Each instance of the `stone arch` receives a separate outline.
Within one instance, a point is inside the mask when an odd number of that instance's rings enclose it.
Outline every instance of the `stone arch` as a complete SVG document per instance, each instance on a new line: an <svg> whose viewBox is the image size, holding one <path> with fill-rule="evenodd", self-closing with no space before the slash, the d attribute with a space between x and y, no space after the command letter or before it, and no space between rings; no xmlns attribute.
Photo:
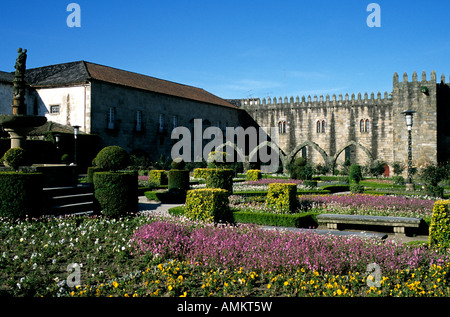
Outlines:
<svg viewBox="0 0 450 317"><path fill-rule="evenodd" d="M242 161L242 162L246 162L247 158L240 148L234 143L230 141L228 141L220 145L214 150L219 151L227 146L229 146L233 148L239 156Z"/></svg>
<svg viewBox="0 0 450 317"><path fill-rule="evenodd" d="M326 165L330 167L330 159L328 155L325 150L324 150L316 143L312 141L308 140L298 145L287 155L285 168L292 162L294 158L300 150L307 146L310 146L320 153L323 158Z"/></svg>
<svg viewBox="0 0 450 317"><path fill-rule="evenodd" d="M365 147L359 143L353 140L349 142L344 146L339 149L334 156L332 160L332 163L333 167L335 166L336 162L337 159L342 152L347 148L353 145L359 148L365 152L369 158L370 162L374 161L374 158L371 152Z"/></svg>
<svg viewBox="0 0 450 317"><path fill-rule="evenodd" d="M253 156L257 154L260 149L265 146L267 146L271 148L278 153L278 156L281 161L283 167L284 169L286 165L285 163L286 155L276 143L269 141L264 141L260 143L249 153L249 154L247 158L248 162L249 163L250 163Z"/></svg>

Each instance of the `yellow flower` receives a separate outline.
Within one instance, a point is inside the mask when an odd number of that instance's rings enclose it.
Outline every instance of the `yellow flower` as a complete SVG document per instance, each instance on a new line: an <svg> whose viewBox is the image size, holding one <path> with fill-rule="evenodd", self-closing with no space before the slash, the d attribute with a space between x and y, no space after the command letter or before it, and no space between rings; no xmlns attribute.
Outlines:
<svg viewBox="0 0 450 317"><path fill-rule="evenodd" d="M288 280L287 282L286 280L284 283L284 286L288 286L289 284Z"/></svg>
<svg viewBox="0 0 450 317"><path fill-rule="evenodd" d="M119 285L117 281L115 281L114 280L113 285L116 289L118 286Z"/></svg>
<svg viewBox="0 0 450 317"><path fill-rule="evenodd" d="M271 284L268 284L267 287L269 290L271 288Z"/></svg>
<svg viewBox="0 0 450 317"><path fill-rule="evenodd" d="M173 288L172 285L169 285L168 288L170 292Z"/></svg>
<svg viewBox="0 0 450 317"><path fill-rule="evenodd" d="M187 296L187 292L185 292L181 295L179 296L181 297L186 297Z"/></svg>

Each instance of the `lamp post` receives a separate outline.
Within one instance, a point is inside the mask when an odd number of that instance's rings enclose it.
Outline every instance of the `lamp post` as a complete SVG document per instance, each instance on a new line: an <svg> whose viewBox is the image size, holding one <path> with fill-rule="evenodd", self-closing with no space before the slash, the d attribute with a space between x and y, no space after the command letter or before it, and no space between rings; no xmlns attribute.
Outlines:
<svg viewBox="0 0 450 317"><path fill-rule="evenodd" d="M75 125L74 127L73 125L74 131L74 163L76 166L78 162L77 157L77 140L79 132L79 130L80 126Z"/></svg>
<svg viewBox="0 0 450 317"><path fill-rule="evenodd" d="M412 132L413 120L413 116L416 111L411 110L407 110L402 112L402 114L404 114L408 131L408 167L407 171L408 175L406 187L407 192L408 191L414 191L414 185L412 182Z"/></svg>
<svg viewBox="0 0 450 317"><path fill-rule="evenodd" d="M56 148L58 152L59 150L59 146L61 135L59 134L55 134L55 138Z"/></svg>

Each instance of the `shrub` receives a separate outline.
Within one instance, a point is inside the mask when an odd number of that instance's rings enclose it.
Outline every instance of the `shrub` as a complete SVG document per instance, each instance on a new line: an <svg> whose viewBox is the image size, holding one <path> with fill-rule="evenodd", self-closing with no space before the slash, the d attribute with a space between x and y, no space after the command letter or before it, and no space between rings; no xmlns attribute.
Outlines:
<svg viewBox="0 0 450 317"><path fill-rule="evenodd" d="M87 170L87 183L93 183L93 179L94 173L101 171L102 171L102 169L98 167L88 167Z"/></svg>
<svg viewBox="0 0 450 317"><path fill-rule="evenodd" d="M7 217L13 219L25 218L26 214L30 217L40 217L42 210L41 211L42 204L41 199L42 191L43 177L42 173L26 173L4 172L0 174L0 217Z"/></svg>
<svg viewBox="0 0 450 317"><path fill-rule="evenodd" d="M252 170L248 170L246 174L246 180L249 181L256 181L262 178L262 175L260 170L254 169Z"/></svg>
<svg viewBox="0 0 450 317"><path fill-rule="evenodd" d="M402 185L406 182L405 181L404 177L396 175L397 176L393 176L392 179L393 184L398 185Z"/></svg>
<svg viewBox="0 0 450 317"><path fill-rule="evenodd" d="M305 180L304 182L303 180L303 185L308 188L316 188L317 186L317 181L309 180Z"/></svg>
<svg viewBox="0 0 450 317"><path fill-rule="evenodd" d="M349 179L350 182L355 182L357 185L362 179L362 177L361 166L355 164L350 166Z"/></svg>
<svg viewBox="0 0 450 317"><path fill-rule="evenodd" d="M181 158L175 158L172 162L171 164L171 168L177 170L184 170L186 165L185 161Z"/></svg>
<svg viewBox="0 0 450 317"><path fill-rule="evenodd" d="M208 176L208 168L195 168L193 172L193 177L196 178L206 179Z"/></svg>
<svg viewBox="0 0 450 317"><path fill-rule="evenodd" d="M227 161L226 160L228 155L226 152L218 151L213 151L209 153L208 158L208 166L211 168L220 167L224 167L227 165Z"/></svg>
<svg viewBox="0 0 450 317"><path fill-rule="evenodd" d="M295 179L306 180L312 180L312 176L314 175L314 171L313 167L309 164L307 164L307 160L302 157L300 157L295 160L293 165L290 166L290 171L291 177Z"/></svg>
<svg viewBox="0 0 450 317"><path fill-rule="evenodd" d="M352 194L360 194L364 193L364 185L361 185L357 183L352 183L349 188Z"/></svg>
<svg viewBox="0 0 450 317"><path fill-rule="evenodd" d="M431 223L429 229L429 239L430 247L445 250L449 248L450 244L450 200L439 200L434 203L432 216L431 219Z"/></svg>
<svg viewBox="0 0 450 317"><path fill-rule="evenodd" d="M12 168L16 171L19 169L19 166L24 164L26 159L26 154L25 150L19 147L20 148L12 148L8 149L4 155L2 160L6 163L6 165Z"/></svg>
<svg viewBox="0 0 450 317"><path fill-rule="evenodd" d="M151 170L149 174L149 183L152 185L158 186L161 185L167 185L168 183L168 178L165 170Z"/></svg>
<svg viewBox="0 0 450 317"><path fill-rule="evenodd" d="M293 214L277 214L265 212L237 211L233 212L233 217L235 222L246 223L251 223L259 225L274 226L283 227L306 228L317 228L317 223L315 217L317 213L311 212L305 212Z"/></svg>
<svg viewBox="0 0 450 317"><path fill-rule="evenodd" d="M293 183L270 183L269 186L269 190L266 199L266 207L275 209L278 213L285 213L294 212L297 206L296 194L297 190L297 185Z"/></svg>
<svg viewBox="0 0 450 317"><path fill-rule="evenodd" d="M168 171L168 189L171 190L184 190L184 191L189 189L189 171L187 170L177 170L173 169Z"/></svg>
<svg viewBox="0 0 450 317"><path fill-rule="evenodd" d="M438 165L430 164L421 170L420 177L425 183L425 190L427 195L438 197L443 197L443 188L439 186L440 182L448 178L449 172L446 165Z"/></svg>
<svg viewBox="0 0 450 317"><path fill-rule="evenodd" d="M216 189L207 188L203 189L189 190L187 193L185 207L185 216L191 219L203 221L210 223L215 222L228 222L232 221L232 213L229 207L228 192L223 189Z"/></svg>
<svg viewBox="0 0 450 317"><path fill-rule="evenodd" d="M186 192L184 191L167 190L164 190L160 191L145 191L144 194L145 195L147 199L161 202L162 203L170 203L174 204L178 203L182 204L185 203L186 196Z"/></svg>
<svg viewBox="0 0 450 317"><path fill-rule="evenodd" d="M125 150L118 146L109 146L102 149L97 155L95 159L95 162L98 167L106 171L116 171L124 169L128 166L129 162L129 155Z"/></svg>
<svg viewBox="0 0 450 317"><path fill-rule="evenodd" d="M65 164L69 164L71 159L69 154L63 154L61 157L61 163Z"/></svg>
<svg viewBox="0 0 450 317"><path fill-rule="evenodd" d="M137 172L96 172L93 177L95 192L95 198L98 202L100 209L105 216L112 217L119 217L129 213L137 212L138 208L137 189Z"/></svg>
<svg viewBox="0 0 450 317"><path fill-rule="evenodd" d="M230 169L210 169L207 171L206 186L208 188L216 188L223 189L227 190L229 194L232 194L233 190L233 181L234 171Z"/></svg>

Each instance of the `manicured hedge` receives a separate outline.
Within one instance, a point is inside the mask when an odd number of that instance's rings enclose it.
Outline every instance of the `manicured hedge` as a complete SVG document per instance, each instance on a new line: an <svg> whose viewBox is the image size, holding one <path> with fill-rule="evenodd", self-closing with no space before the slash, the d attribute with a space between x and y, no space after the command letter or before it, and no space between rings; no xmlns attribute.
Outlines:
<svg viewBox="0 0 450 317"><path fill-rule="evenodd" d="M185 216L191 219L213 223L211 222L228 222L232 221L232 213L229 208L228 191L223 189L217 189L206 188L202 189L189 190L187 193L185 207Z"/></svg>
<svg viewBox="0 0 450 317"><path fill-rule="evenodd" d="M162 191L148 191L144 192L144 194L148 200L158 201L162 203L170 203L174 204L178 203L182 204L185 203L186 197L186 192L184 191L170 190L166 190Z"/></svg>
<svg viewBox="0 0 450 317"><path fill-rule="evenodd" d="M262 178L261 170L254 169L256 170L248 170L246 174L246 180L249 181L257 181Z"/></svg>
<svg viewBox="0 0 450 317"><path fill-rule="evenodd" d="M101 211L105 216L114 217L119 217L130 213L134 213L138 211L138 198L137 191L138 187L137 180L137 172L96 172L93 176L95 192L95 197L98 202Z"/></svg>
<svg viewBox="0 0 450 317"><path fill-rule="evenodd" d="M168 185L168 181L167 174L165 170L151 170L149 174L149 183L153 185L159 186L160 185Z"/></svg>
<svg viewBox="0 0 450 317"><path fill-rule="evenodd" d="M188 190L189 188L189 171L187 170L177 170L173 169L168 171L168 189L171 190L175 189L176 190Z"/></svg>
<svg viewBox="0 0 450 317"><path fill-rule="evenodd" d="M38 217L42 215L43 207L42 199L43 177L42 173L2 172L0 175L0 217L6 217L14 219L25 218L26 214L29 217Z"/></svg>
<svg viewBox="0 0 450 317"><path fill-rule="evenodd" d="M206 187L209 188L216 188L223 189L227 190L229 194L233 194L233 177L235 173L234 170L230 169L209 169L207 173L206 183Z"/></svg>
<svg viewBox="0 0 450 317"><path fill-rule="evenodd" d="M94 173L102 171L102 169L98 167L88 167L87 170L87 177L86 182L89 183L93 183L93 179Z"/></svg>
<svg viewBox="0 0 450 317"><path fill-rule="evenodd" d="M308 228L317 228L317 222L315 217L317 213L310 212L306 213L286 214L281 214L253 212L237 211L233 213L233 217L235 222L244 223L251 223L260 225L275 226L285 227Z"/></svg>
<svg viewBox="0 0 450 317"><path fill-rule="evenodd" d="M439 200L434 203L433 210L430 227L429 228L429 237L430 247L445 250L450 247L450 200Z"/></svg>
<svg viewBox="0 0 450 317"><path fill-rule="evenodd" d="M297 191L297 185L294 183L270 183L269 186L269 191L266 198L266 206L275 210L280 213L286 213L293 212L297 205L296 193Z"/></svg>

